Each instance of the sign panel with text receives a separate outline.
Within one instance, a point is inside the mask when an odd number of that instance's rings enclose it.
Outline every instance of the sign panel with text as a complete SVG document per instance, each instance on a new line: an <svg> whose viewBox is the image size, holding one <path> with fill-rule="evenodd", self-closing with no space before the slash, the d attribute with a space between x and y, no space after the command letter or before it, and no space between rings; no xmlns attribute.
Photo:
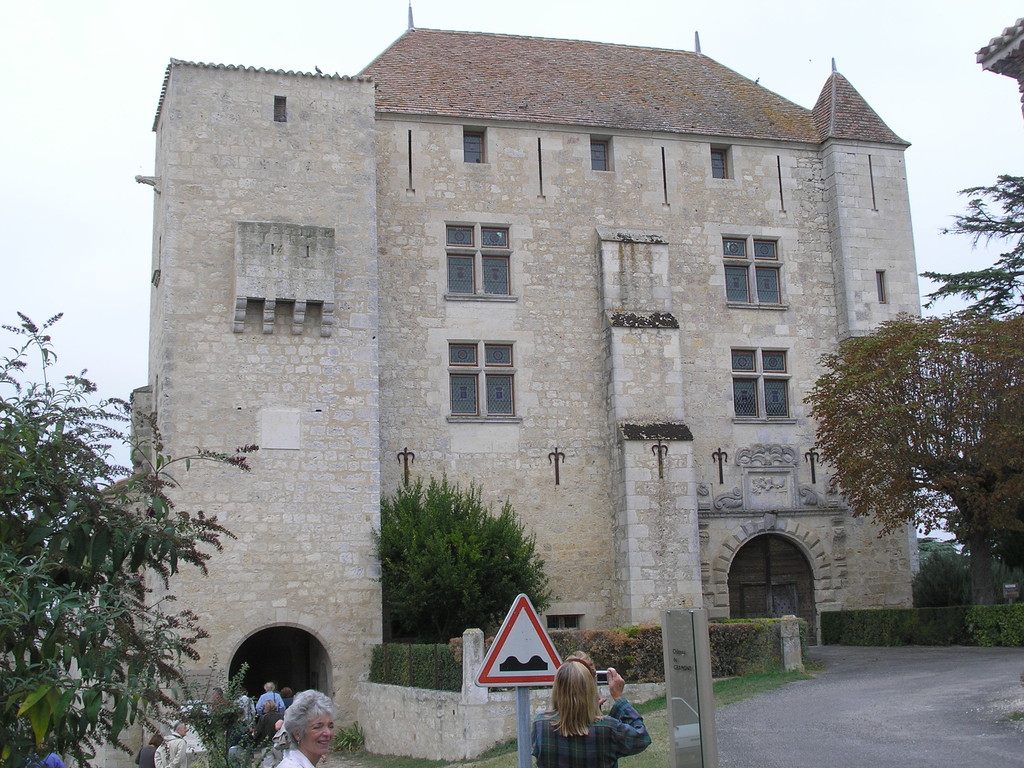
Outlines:
<svg viewBox="0 0 1024 768"><path fill-rule="evenodd" d="M672 768L717 768L718 762L714 715L710 649L707 619L704 609L681 609L665 611L663 622L663 645L668 715L672 740L670 750Z"/></svg>

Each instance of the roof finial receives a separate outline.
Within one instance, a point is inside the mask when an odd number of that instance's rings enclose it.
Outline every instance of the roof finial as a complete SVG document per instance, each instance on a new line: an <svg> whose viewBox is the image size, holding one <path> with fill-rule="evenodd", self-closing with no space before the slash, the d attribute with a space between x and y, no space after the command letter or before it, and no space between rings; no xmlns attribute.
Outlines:
<svg viewBox="0 0 1024 768"><path fill-rule="evenodd" d="M411 0L409 0L408 13L408 29L414 29L413 13Z"/></svg>
<svg viewBox="0 0 1024 768"><path fill-rule="evenodd" d="M701 47L700 43L699 32L695 30L695 53L700 54L701 52Z"/></svg>
<svg viewBox="0 0 1024 768"><path fill-rule="evenodd" d="M832 73L838 73L835 57L832 57L831 61L831 65Z"/></svg>

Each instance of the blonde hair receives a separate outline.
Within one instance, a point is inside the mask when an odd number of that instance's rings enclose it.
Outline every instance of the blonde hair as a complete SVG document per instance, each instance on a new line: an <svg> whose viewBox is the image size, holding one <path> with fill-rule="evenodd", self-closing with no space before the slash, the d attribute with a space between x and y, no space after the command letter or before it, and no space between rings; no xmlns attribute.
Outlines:
<svg viewBox="0 0 1024 768"><path fill-rule="evenodd" d="M590 728L601 716L596 682L591 666L578 657L568 657L555 673L551 696L552 706L557 715L556 729L564 736L585 736Z"/></svg>

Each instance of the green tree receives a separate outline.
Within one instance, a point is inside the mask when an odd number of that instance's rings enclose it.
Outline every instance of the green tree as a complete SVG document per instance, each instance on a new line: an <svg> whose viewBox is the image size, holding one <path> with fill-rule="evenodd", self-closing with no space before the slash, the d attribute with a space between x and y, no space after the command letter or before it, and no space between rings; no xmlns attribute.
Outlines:
<svg viewBox="0 0 1024 768"><path fill-rule="evenodd" d="M160 690L180 683L179 661L197 657L193 645L205 634L189 611L174 611L170 597L155 599L146 582L153 577L167 587L169 578L186 564L203 570L222 537L230 535L213 516L176 509L166 493L174 484L171 473L197 459L228 463L246 471L246 448L232 456L202 451L175 460L161 454L158 434L147 452L135 452L141 468L132 474L112 462L110 446L126 439L119 427L129 420L128 404L117 400L96 401L96 386L82 374L51 382L56 357L47 331L60 315L39 327L21 314L21 326L3 326L18 340L0 365L0 573L0 754L4 765L21 766L40 742L86 766L100 740L116 744L122 728L141 717L152 728L150 712L172 701ZM38 354L41 382L26 382L31 362Z"/></svg>
<svg viewBox="0 0 1024 768"><path fill-rule="evenodd" d="M539 611L551 603L544 563L536 552L535 537L527 534L508 501L495 516L481 500L481 489L473 484L467 489L432 478L426 486L418 480L381 500L381 527L376 536L385 614L402 632L423 641L446 642L471 627L492 628L501 620L517 595L525 592Z"/></svg>
<svg viewBox="0 0 1024 768"><path fill-rule="evenodd" d="M955 273L923 272L922 276L943 284L927 296L926 308L933 306L940 298L959 297L972 302L970 310L993 317L1005 317L1024 312L1024 176L1000 175L994 185L968 188L960 193L970 196L966 213L956 217L954 225L942 232L969 235L975 245L979 242L1006 241L1011 246L1010 250L1002 254L993 266L980 270Z"/></svg>
<svg viewBox="0 0 1024 768"><path fill-rule="evenodd" d="M844 491L856 514L870 514L889 532L909 523L934 528L945 527L969 548L974 602L987 605L993 601L991 555L993 538L1001 531L1024 529L1017 514L1024 486L1024 314L1001 321L969 312L940 318L902 318L883 324L873 335L845 340L837 353L823 356L824 371L807 398L818 424L818 444L835 473L832 480Z"/></svg>

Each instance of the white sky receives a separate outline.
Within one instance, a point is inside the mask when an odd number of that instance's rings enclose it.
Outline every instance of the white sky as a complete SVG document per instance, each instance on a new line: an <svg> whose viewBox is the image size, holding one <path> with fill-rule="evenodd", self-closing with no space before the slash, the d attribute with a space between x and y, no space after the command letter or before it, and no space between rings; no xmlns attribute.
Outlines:
<svg viewBox="0 0 1024 768"><path fill-rule="evenodd" d="M172 0L7 0L0 12L0 104L4 105L0 219L6 235L0 249L0 323L15 323L18 310L40 322L59 311L66 314L53 333L66 370L88 369L103 395L124 397L146 382L147 338L153 189L134 182L135 174L152 175L154 146L151 128L165 68L170 58L277 69L355 74L407 28L407 0ZM698 30L703 53L804 107L812 107L831 70L831 60L897 134L912 143L907 159L919 270L953 271L989 264L995 256L972 252L968 240L937 234L964 205L956 190L993 182L999 173L1024 174L1020 97L1014 80L981 70L974 54L1024 12L1019 0L863 0L856 2L729 0L725 2L565 0L414 0L415 22L420 27L566 38L691 50ZM7 334L0 333L0 349L9 347Z"/></svg>

